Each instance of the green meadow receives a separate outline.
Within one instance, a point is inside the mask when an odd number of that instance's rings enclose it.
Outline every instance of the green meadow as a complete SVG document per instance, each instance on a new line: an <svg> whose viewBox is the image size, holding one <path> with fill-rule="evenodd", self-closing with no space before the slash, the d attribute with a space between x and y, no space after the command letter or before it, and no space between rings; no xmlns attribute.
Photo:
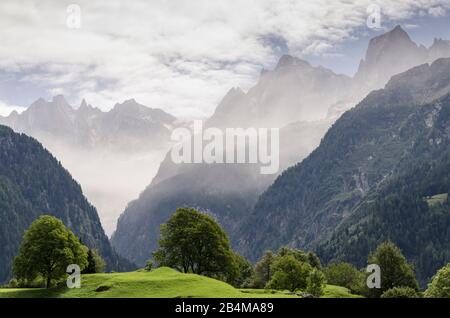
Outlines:
<svg viewBox="0 0 450 318"><path fill-rule="evenodd" d="M208 277L192 274L185 274L169 268L159 268L150 272L142 270L134 272L120 273L87 274L82 276L82 285L80 289L56 288L45 289L41 288L0 288L0 298L299 298L299 296L292 293L279 291L260 289L237 289L226 283ZM337 298L360 297L350 294L346 288L337 286L327 285L325 289L324 297Z"/></svg>

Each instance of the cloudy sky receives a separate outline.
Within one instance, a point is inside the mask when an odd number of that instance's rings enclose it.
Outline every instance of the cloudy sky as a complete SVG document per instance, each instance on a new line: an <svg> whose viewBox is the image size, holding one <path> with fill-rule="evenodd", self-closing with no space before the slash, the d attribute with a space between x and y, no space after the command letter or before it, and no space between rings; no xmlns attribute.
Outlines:
<svg viewBox="0 0 450 318"><path fill-rule="evenodd" d="M150 1L88 0L55 1L1 0L0 5L0 114L4 115L15 109L22 109L40 97L49 98L53 95L64 94L70 102L77 106L83 97L91 104L105 110L109 109L117 102L132 98L148 106L162 108L179 117L196 118L210 115L219 101L232 86L239 86L246 89L256 82L262 68L272 68L281 54L288 53L328 67L339 73L352 75L364 53L369 38L386 31L396 24L402 24L416 42L430 46L434 36L450 39L449 16L450 1L427 0L381 1L357 0L310 1L292 0L154 0ZM366 24L368 7L376 3L381 9L381 29L369 29ZM70 4L76 4L80 7L81 27L76 29L76 12Z"/></svg>

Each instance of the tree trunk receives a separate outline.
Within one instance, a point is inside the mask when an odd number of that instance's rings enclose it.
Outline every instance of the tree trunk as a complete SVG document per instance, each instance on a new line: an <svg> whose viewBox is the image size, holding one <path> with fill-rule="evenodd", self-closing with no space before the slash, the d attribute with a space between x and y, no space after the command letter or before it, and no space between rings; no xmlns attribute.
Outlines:
<svg viewBox="0 0 450 318"><path fill-rule="evenodd" d="M51 276L49 273L47 274L46 287L47 289L50 288L51 282Z"/></svg>

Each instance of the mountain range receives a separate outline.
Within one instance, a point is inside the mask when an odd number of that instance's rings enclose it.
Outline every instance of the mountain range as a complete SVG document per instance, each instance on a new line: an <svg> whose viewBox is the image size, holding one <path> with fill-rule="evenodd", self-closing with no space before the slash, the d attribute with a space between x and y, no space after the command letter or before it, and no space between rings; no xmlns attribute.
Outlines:
<svg viewBox="0 0 450 318"><path fill-rule="evenodd" d="M403 249L408 259L413 261L422 282L450 257L448 248L443 242L449 242L448 221L448 141L449 137L448 110L450 87L450 58L450 41L438 39L428 48L416 44L402 28L398 26L392 30L370 40L366 53L354 77L337 74L330 70L289 55L282 56L273 70L262 72L255 86L246 92L239 88L232 88L223 98L204 126L221 129L259 127L280 128L280 170L272 175L260 175L259 164L174 164L169 154L171 130L181 124L176 119L160 110L148 108L132 100L116 105L110 112L102 112L84 102L75 110L60 95L49 102L40 99L21 114L14 113L0 122L35 137L53 152L85 187L92 179L101 181L94 190L101 191L107 205L91 199L103 211L115 211L111 215L118 215L117 207L124 209L110 242L120 255L139 265L144 265L157 245L160 225L180 206L191 206L213 216L228 232L234 248L254 262L265 250L287 245L315 251L326 261L347 260L362 266L371 250L381 241L391 239ZM125 195L118 204L112 200L129 187L135 189L126 195L128 199L142 191L138 198L125 205ZM151 156L136 166L134 159L153 153L158 148L160 158ZM84 161L89 178L76 170ZM158 169L152 172L149 165L161 162ZM113 191L103 192L116 182L118 186ZM107 159L111 157L118 161L108 166ZM98 169L104 175L92 177ZM413 236L419 231L420 244ZM89 199L96 192L87 190ZM139 177L135 185L128 183Z"/></svg>
<svg viewBox="0 0 450 318"><path fill-rule="evenodd" d="M33 103L22 113L13 112L7 117L0 117L0 123L8 126L19 132L32 136L49 144L53 143L73 147L79 147L85 149L95 149L102 148L114 150L142 152L150 148L165 147L170 138L170 132L176 118L159 109L154 109L141 105L132 99L116 105L108 112L104 112L99 109L87 104L84 99L77 109L70 105L62 95L57 95L50 101L39 99Z"/></svg>
<svg viewBox="0 0 450 318"><path fill-rule="evenodd" d="M71 106L62 95L54 97L50 102L40 98L21 113L13 112L7 117L0 117L0 123L35 138L51 151L81 184L86 195L99 211L103 225L109 233L113 232L118 217L129 201L137 197L142 190L155 175L160 162L171 145L170 137L172 129L180 124L173 116L159 109L153 109L140 104L132 99L117 104L109 111L105 112L88 104L83 100L78 108Z"/></svg>
<svg viewBox="0 0 450 318"><path fill-rule="evenodd" d="M280 151L282 164L279 173L271 176L261 176L254 165L235 166L216 164L174 165L167 156L153 181L136 201L131 202L120 218L112 242L120 254L141 265L149 258L157 243L160 226L178 206L192 206L212 215L222 224L230 235L233 245L243 254L253 260L259 257L264 250L269 248L276 249L284 244L306 248L314 248L316 243L329 237L332 231L351 211L355 202L361 201L361 193L366 193L381 176L386 176L392 167L388 164L377 166L381 159L374 159L371 169L376 171L373 176L367 171L350 168L334 178L317 172L326 170L327 162L334 162L339 149L359 138L360 131L348 131L323 158L318 158L316 153L322 151L324 142L353 111L340 116L364 98L366 94L387 84L391 77L435 58L450 56L448 41L436 40L430 48L416 45L401 27L396 27L389 32L371 40L365 57L353 78L336 74L332 71L291 56L282 56L274 70L263 72L257 84L246 93L237 87L230 90L217 107L215 113L205 124L210 127L280 127ZM416 77L409 79L406 75L391 79L386 89L393 94L393 99L402 97L404 87L400 83L404 82L418 88L410 102L428 102L448 92L447 85L436 89L430 84L437 78L429 77L427 83ZM318 171L305 168L305 174L300 177L293 177L292 168L280 173L288 167L300 162L304 165L309 162L322 162L324 167L317 166ZM358 156L374 157L369 151L375 151L364 146ZM435 66L429 69L422 66L419 70L437 74L440 70ZM374 118L373 126L380 125L379 130L386 130L385 123ZM389 124L394 120L401 122L400 117L385 117ZM373 100L373 92L359 104L368 104L368 100ZM350 120L345 125L360 125L363 131L364 125ZM320 143L328 128L338 119L325 137ZM434 89L432 96L427 97L427 89ZM316 187L316 182L323 181L323 188ZM283 180L290 180L283 186L277 187ZM355 160L355 165L360 164L357 157L348 160ZM380 147L379 152L391 154ZM305 219L298 218L306 213ZM319 148L308 156L320 144ZM377 139L370 142L377 144Z"/></svg>
<svg viewBox="0 0 450 318"><path fill-rule="evenodd" d="M412 261L422 258L427 246L436 249L440 262L433 262L435 268L424 268L416 262L416 270L424 277L429 278L442 263L450 259L448 244L442 244L450 239L448 230L437 234L433 224L449 225L450 209L441 207L440 214L430 209L407 209L402 205L426 204L425 197L447 194L449 187L450 166L448 162L450 135L450 59L439 59L430 65L424 64L393 77L383 90L374 91L353 109L341 116L325 135L319 147L300 163L286 170L259 198L250 217L240 230L240 250L246 255L254 259L264 251L286 245L307 249L316 249L319 244L321 253L329 260L336 258L350 260L362 266L366 256L384 239L394 240L402 249L408 243L407 254ZM436 213L432 223L421 223L425 219L432 218L426 214ZM386 210L392 199L399 208ZM414 230L418 230L423 240L419 243ZM399 195L411 187L411 191L405 196ZM435 173L434 169L442 174L430 179ZM402 188L394 187L401 182ZM429 178L426 183L422 176ZM415 201L409 201L411 195ZM363 229L366 225L370 230Z"/></svg>
<svg viewBox="0 0 450 318"><path fill-rule="evenodd" d="M325 118L330 106L349 98L348 93L351 87L352 82L350 78L344 75L339 75L330 70L320 66L312 66L309 62L287 55L283 55L273 70L261 73L258 83L245 94L240 88L232 88L217 107L212 117L208 119L207 125L214 127L283 127L296 121L316 121ZM314 109L309 105L315 105Z"/></svg>

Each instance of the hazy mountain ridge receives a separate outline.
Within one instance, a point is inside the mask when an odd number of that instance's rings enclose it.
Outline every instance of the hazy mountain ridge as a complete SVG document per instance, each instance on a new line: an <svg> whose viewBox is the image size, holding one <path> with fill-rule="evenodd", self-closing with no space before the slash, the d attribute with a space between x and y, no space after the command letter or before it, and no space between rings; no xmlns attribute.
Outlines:
<svg viewBox="0 0 450 318"><path fill-rule="evenodd" d="M297 121L315 121L324 119L330 106L346 98L351 87L351 79L344 75L338 75L330 70L320 66L315 67L306 61L287 55L283 55L274 70L264 72L259 79L257 84L246 93L239 88L232 88L217 107L215 113L207 122L207 126L218 127L276 127L280 128ZM316 105L313 109L309 105Z"/></svg>
<svg viewBox="0 0 450 318"><path fill-rule="evenodd" d="M184 206L194 207L213 216L217 219L226 230L233 242L237 239L236 233L243 218L252 208L260 194L267 188L277 175L260 175L259 164L234 164L230 165L212 164L173 164L169 153L162 163L157 175L137 200L131 202L119 219L117 229L111 239L113 245L121 255L139 264L143 264L150 256L149 252L156 248L159 235L159 226L167 220L177 207ZM281 150L280 157L281 171L304 157L318 145L321 137L329 126L326 122L298 122L281 129L280 134ZM302 141L307 134L306 142L292 144L292 137Z"/></svg>
<svg viewBox="0 0 450 318"><path fill-rule="evenodd" d="M173 116L159 109L153 109L139 104L133 99L117 104L108 113L87 104L84 99L79 108L75 109L67 102L63 96L59 95L48 102L41 98L20 114L14 112L7 117L0 117L0 123L9 126L18 132L22 132L45 141L59 143L68 146L89 149L103 148L113 150L133 151L142 152L148 149L162 147L169 142L171 127L177 119Z"/></svg>
<svg viewBox="0 0 450 318"><path fill-rule="evenodd" d="M354 77L354 81L360 83L360 87L355 87L355 93L365 95L374 89L378 89L383 88L387 81L395 74L401 73L415 66L426 63L431 63L439 58L443 58L450 57L450 41L439 39L435 39L432 45L428 48L422 45L417 45L398 24L394 29L389 32L376 37L370 40L365 58L361 61L357 72Z"/></svg>
<svg viewBox="0 0 450 318"><path fill-rule="evenodd" d="M411 68L426 63L430 63L440 58L450 57L450 41L436 38L429 49L422 45L417 45L399 25L390 31L371 39L368 46L365 57L361 61L356 74L352 77L337 74L330 70L321 66L313 66L307 61L288 55L282 56L274 70L266 70L262 72L258 83L246 93L241 88L232 88L218 105L214 114L208 121L208 125L216 127L281 127L296 121L315 121L330 117L335 119L362 100L370 91L383 88L390 78Z"/></svg>

